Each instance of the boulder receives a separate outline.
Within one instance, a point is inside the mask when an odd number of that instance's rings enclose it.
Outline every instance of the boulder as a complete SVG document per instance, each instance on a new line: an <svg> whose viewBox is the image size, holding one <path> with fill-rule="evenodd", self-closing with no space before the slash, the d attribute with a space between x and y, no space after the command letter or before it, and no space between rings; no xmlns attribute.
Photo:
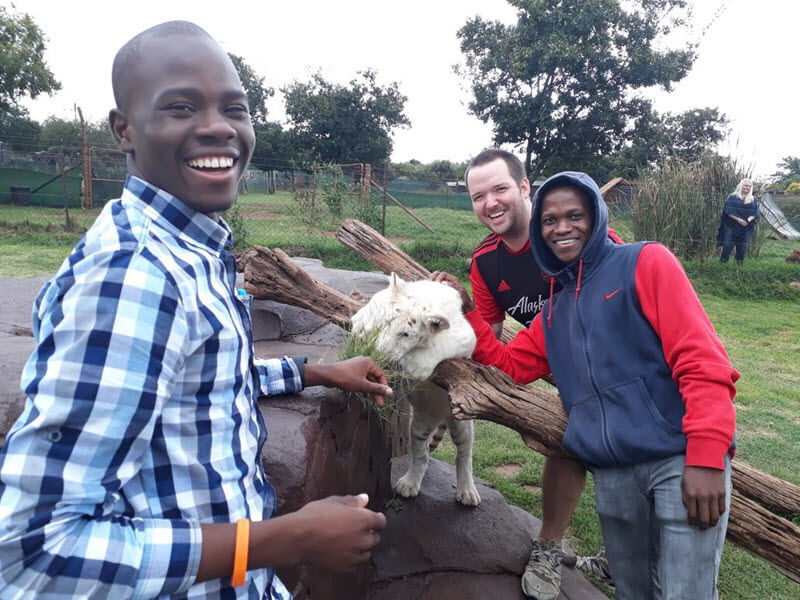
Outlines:
<svg viewBox="0 0 800 600"><path fill-rule="evenodd" d="M415 499L394 499L386 509L387 527L381 536L381 544L373 555L375 574L367 596L368 600L453 600L525 599L520 586L520 578L528 559L532 544L541 524L535 517L516 507L508 505L503 496L484 481L476 478L476 485L483 502L477 507L465 507L454 500L455 468L450 465L431 458L419 495ZM600 600L607 598L588 583L578 571L564 567L562 571L563 583L560 599ZM408 468L408 456L392 460L392 483L396 481Z"/></svg>
<svg viewBox="0 0 800 600"><path fill-rule="evenodd" d="M370 508L379 512L392 493L389 476L390 446L384 422L364 409L360 400L337 391L323 388L309 388L302 395L274 397L259 403L269 433L263 452L266 471L276 490L278 515L294 511L308 502L332 495L367 493L370 498ZM298 600L322 598L326 600L365 598L373 574L373 566L368 564L351 574L339 575L307 567L279 570L279 575Z"/></svg>

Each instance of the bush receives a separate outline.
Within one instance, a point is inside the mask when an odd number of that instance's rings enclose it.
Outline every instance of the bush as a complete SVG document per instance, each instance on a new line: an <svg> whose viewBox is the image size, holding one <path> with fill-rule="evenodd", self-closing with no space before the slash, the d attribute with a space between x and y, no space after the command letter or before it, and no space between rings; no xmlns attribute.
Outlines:
<svg viewBox="0 0 800 600"><path fill-rule="evenodd" d="M234 247L238 249L242 249L247 247L247 241L249 233L246 222L240 211L237 198L234 202L230 209L224 212L223 217L230 228L231 228Z"/></svg>
<svg viewBox="0 0 800 600"><path fill-rule="evenodd" d="M355 218L376 229L380 229L382 213L381 205L364 192L360 183L349 178L338 165L328 164L317 164L312 169L312 175L309 180L309 185L294 187L292 194L297 206L300 220L313 229L321 229L327 226L335 228L346 218Z"/></svg>
<svg viewBox="0 0 800 600"><path fill-rule="evenodd" d="M800 182L793 182L789 184L785 190L786 195L787 194L800 194Z"/></svg>

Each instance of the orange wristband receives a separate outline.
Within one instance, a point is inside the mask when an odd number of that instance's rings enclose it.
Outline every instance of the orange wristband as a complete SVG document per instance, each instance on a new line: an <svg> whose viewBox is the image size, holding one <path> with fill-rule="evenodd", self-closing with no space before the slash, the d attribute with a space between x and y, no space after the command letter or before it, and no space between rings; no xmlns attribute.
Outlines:
<svg viewBox="0 0 800 600"><path fill-rule="evenodd" d="M234 564L231 579L231 583L233 587L241 587L244 583L247 570L249 546L250 528L250 519L239 519L236 524L236 530L234 560Z"/></svg>

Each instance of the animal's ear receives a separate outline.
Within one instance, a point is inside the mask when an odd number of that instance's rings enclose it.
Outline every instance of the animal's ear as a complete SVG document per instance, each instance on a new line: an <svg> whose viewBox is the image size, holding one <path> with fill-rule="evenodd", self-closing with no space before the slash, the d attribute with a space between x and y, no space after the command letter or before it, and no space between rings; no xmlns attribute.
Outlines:
<svg viewBox="0 0 800 600"><path fill-rule="evenodd" d="M401 278L394 272L392 272L390 278L390 285L391 295L394 297L404 292L405 285L405 281Z"/></svg>
<svg viewBox="0 0 800 600"><path fill-rule="evenodd" d="M449 329L450 325L448 320L442 316L437 315L435 316L430 316L425 319L426 324L433 334L444 330Z"/></svg>

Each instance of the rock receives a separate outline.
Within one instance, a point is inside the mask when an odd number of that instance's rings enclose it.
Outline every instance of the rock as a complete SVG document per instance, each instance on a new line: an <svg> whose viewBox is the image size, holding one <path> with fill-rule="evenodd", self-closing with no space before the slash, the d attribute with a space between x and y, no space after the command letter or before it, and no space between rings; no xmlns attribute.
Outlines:
<svg viewBox="0 0 800 600"><path fill-rule="evenodd" d="M455 467L432 458L418 497L411 499L393 499L386 511L387 527L381 536L381 544L373 556L376 571L366 600L452 600L524 599L520 584L520 578L528 559L533 540L541 525L536 518L519 508L508 505L502 495L480 479L475 480L482 502L478 507L465 507L454 500ZM602 600L606 597L595 589L574 569L562 568L562 599ZM392 460L392 482L396 481L407 469L408 457L402 457Z"/></svg>
<svg viewBox="0 0 800 600"><path fill-rule="evenodd" d="M391 495L388 464L390 459L389 437L384 430L384 423L364 410L360 400L337 391L318 387L305 390L302 395L274 397L259 403L269 431L263 454L267 474L276 489L278 514L295 511L308 502L332 495L350 495L365 492L370 496L369 508L380 512L384 503ZM364 598L372 577L372 566L367 564L352 574L340 575L307 567L279 570L279 575L298 600L322 598L327 600Z"/></svg>

